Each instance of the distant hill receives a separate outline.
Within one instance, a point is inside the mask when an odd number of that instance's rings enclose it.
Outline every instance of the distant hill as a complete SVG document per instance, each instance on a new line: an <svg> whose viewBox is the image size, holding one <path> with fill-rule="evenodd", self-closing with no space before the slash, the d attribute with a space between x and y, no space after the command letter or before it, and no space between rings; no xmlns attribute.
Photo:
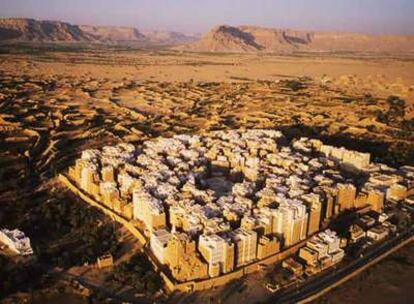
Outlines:
<svg viewBox="0 0 414 304"><path fill-rule="evenodd" d="M71 42L94 41L93 37L81 30L79 26L57 21L39 21L32 19L10 18L5 19L0 19L0 41L49 42L58 42L60 41Z"/></svg>
<svg viewBox="0 0 414 304"><path fill-rule="evenodd" d="M48 21L20 18L5 18L0 20L0 43L26 42L47 43L59 42L64 43L89 42L94 43L135 43L141 45L176 45L191 42L196 39L177 32L157 31L148 31L145 35L135 28L131 27L105 26L74 25L59 21Z"/></svg>
<svg viewBox="0 0 414 304"><path fill-rule="evenodd" d="M92 26L82 25L78 27L85 33L97 41L104 42L111 42L134 41L146 41L146 36L139 32L136 28L130 27L103 26Z"/></svg>
<svg viewBox="0 0 414 304"><path fill-rule="evenodd" d="M313 52L325 51L332 52L389 52L414 51L414 36L384 36L353 33L315 32L307 31L297 31L286 29L267 28L254 26L235 26L221 25L214 28L199 39L194 36L188 36L181 33L170 31L147 31L141 32L133 27L74 25L59 21L48 21L20 18L6 18L0 20L0 43L28 42L45 43L76 43L83 42L113 44L127 43L142 46L172 46L176 49L182 50L208 52L275 52L280 53L296 51Z"/></svg>
<svg viewBox="0 0 414 304"><path fill-rule="evenodd" d="M171 31L143 31L143 35L144 34L148 41L159 44L172 45L174 45L186 43L193 42L197 40L197 37L193 36L186 35L182 33Z"/></svg>
<svg viewBox="0 0 414 304"><path fill-rule="evenodd" d="M306 31L297 31L285 29L278 29L253 26L240 26L236 27L223 25L214 28L197 41L177 48L184 50L208 52L281 52L304 51L323 51L338 52L342 51L357 52L373 52L414 51L414 36L382 36L353 33L316 32Z"/></svg>

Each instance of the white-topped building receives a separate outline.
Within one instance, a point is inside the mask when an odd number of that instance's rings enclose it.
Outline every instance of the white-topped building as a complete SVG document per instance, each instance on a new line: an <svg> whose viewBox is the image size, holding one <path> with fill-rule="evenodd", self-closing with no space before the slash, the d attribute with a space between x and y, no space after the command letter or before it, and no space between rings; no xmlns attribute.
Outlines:
<svg viewBox="0 0 414 304"><path fill-rule="evenodd" d="M207 262L209 266L209 275L214 277L214 272L217 268L220 273L225 273L233 270L234 261L228 261L229 257L234 256L234 245L216 234L209 235L201 235L199 238L199 250L202 255ZM230 253L232 251L233 255Z"/></svg>
<svg viewBox="0 0 414 304"><path fill-rule="evenodd" d="M17 254L22 255L29 255L33 254L33 251L31 247L30 240L23 232L17 229L12 230L4 229L0 231L0 242L4 244L10 248L10 250L11 250Z"/></svg>
<svg viewBox="0 0 414 304"><path fill-rule="evenodd" d="M165 229L159 229L151 233L150 242L150 248L161 264L165 264L165 253L167 245L172 236L170 232Z"/></svg>
<svg viewBox="0 0 414 304"><path fill-rule="evenodd" d="M251 230L247 230L239 228L231 232L230 236L235 244L235 261L236 267L239 267L255 260L257 253L257 241L258 237L256 232Z"/></svg>

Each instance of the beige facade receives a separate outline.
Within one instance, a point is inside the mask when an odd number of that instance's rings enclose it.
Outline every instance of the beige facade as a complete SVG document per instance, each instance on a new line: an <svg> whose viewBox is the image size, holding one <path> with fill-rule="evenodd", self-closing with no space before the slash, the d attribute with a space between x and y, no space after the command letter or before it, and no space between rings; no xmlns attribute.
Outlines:
<svg viewBox="0 0 414 304"><path fill-rule="evenodd" d="M257 249L257 233L254 231L250 231L239 228L231 232L230 235L235 245L235 266L240 267L253 261L256 259Z"/></svg>
<svg viewBox="0 0 414 304"><path fill-rule="evenodd" d="M261 236L259 239L258 243L257 254L257 258L260 260L268 257L279 252L280 250L280 243L278 239L274 236Z"/></svg>
<svg viewBox="0 0 414 304"><path fill-rule="evenodd" d="M354 204L354 207L358 209L362 208L367 205L368 194L364 192L359 192L356 197Z"/></svg>
<svg viewBox="0 0 414 304"><path fill-rule="evenodd" d="M209 270L209 276L212 277L232 271L234 268L234 261L235 247L233 243L229 240L227 240L215 234L210 235L201 235L199 238L199 242L198 249L205 260L207 261Z"/></svg>
<svg viewBox="0 0 414 304"><path fill-rule="evenodd" d="M338 192L337 193L336 201L336 205L339 206L339 211L348 210L346 209L351 209L355 206L354 205L356 194L356 189L354 185L350 184L338 184L337 187Z"/></svg>
<svg viewBox="0 0 414 304"><path fill-rule="evenodd" d="M165 264L166 262L166 252L168 243L172 237L171 233L165 229L160 229L155 231L151 234L150 241L150 246L151 250L155 256L161 264Z"/></svg>
<svg viewBox="0 0 414 304"><path fill-rule="evenodd" d="M288 270L294 274L295 275L301 275L303 272L303 265L299 263L292 258L288 258L282 262L282 267Z"/></svg>
<svg viewBox="0 0 414 304"><path fill-rule="evenodd" d="M80 184L81 188L85 191L89 193L90 193L94 192L94 188L95 182L96 182L100 179L98 178L96 170L92 167L84 167L81 171Z"/></svg>
<svg viewBox="0 0 414 304"><path fill-rule="evenodd" d="M369 205L370 205L372 210L379 212L383 210L384 206L384 197L385 197L384 193L378 190L371 190L368 192L367 203Z"/></svg>
<svg viewBox="0 0 414 304"><path fill-rule="evenodd" d="M113 266L113 258L112 254L106 254L108 255L101 256L97 258L97 265L99 269L100 269Z"/></svg>
<svg viewBox="0 0 414 304"><path fill-rule="evenodd" d="M309 214L308 225L307 234L309 235L313 234L319 230L321 218L321 203L319 202L313 202L311 205Z"/></svg>
<svg viewBox="0 0 414 304"><path fill-rule="evenodd" d="M330 193L326 193L326 204L325 217L326 219L330 219L334 213L334 203L335 199L334 195Z"/></svg>
<svg viewBox="0 0 414 304"><path fill-rule="evenodd" d="M395 184L388 188L386 195L387 199L398 201L400 201L406 198L408 193L408 191L407 187L400 184Z"/></svg>
<svg viewBox="0 0 414 304"><path fill-rule="evenodd" d="M110 182L101 182L100 185L100 193L103 203L108 206L112 206L114 201L120 199L119 192L117 188L116 183Z"/></svg>
<svg viewBox="0 0 414 304"><path fill-rule="evenodd" d="M208 277L208 265L201 260L196 250L196 246L195 241L191 240L187 234L181 233L174 233L168 242L165 250L164 261L169 266L172 275L177 281L181 282Z"/></svg>
<svg viewBox="0 0 414 304"><path fill-rule="evenodd" d="M106 166L101 169L102 180L105 182L114 182L115 180L114 168L111 166Z"/></svg>
<svg viewBox="0 0 414 304"><path fill-rule="evenodd" d="M133 213L134 219L138 219L145 223L147 229L151 232L166 227L166 215L163 207L161 202L151 197L138 188L133 191Z"/></svg>
<svg viewBox="0 0 414 304"><path fill-rule="evenodd" d="M307 263L305 264L312 266L316 266L316 265L318 261L318 252L308 247L302 247L299 251L299 257Z"/></svg>

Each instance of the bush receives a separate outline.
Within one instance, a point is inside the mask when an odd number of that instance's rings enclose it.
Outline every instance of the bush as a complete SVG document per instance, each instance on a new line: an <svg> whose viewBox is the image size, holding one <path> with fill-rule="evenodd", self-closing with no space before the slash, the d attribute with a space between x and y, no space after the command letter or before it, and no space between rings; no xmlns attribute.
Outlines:
<svg viewBox="0 0 414 304"><path fill-rule="evenodd" d="M363 97L363 102L367 105L376 105L378 102L372 95L368 94Z"/></svg>
<svg viewBox="0 0 414 304"><path fill-rule="evenodd" d="M386 102L391 106L389 107L393 107L404 108L405 106L405 100L401 99L397 96L389 96L386 100Z"/></svg>
<svg viewBox="0 0 414 304"><path fill-rule="evenodd" d="M75 200L69 201L66 197L54 196L50 199L41 203L35 208L31 210L29 219L22 224L23 230L27 232L37 245L34 249L41 261L45 261L64 268L87 263L94 263L99 256L108 253L115 254L119 246L116 232L112 224L102 224L106 220L98 210L90 207L83 203Z"/></svg>
<svg viewBox="0 0 414 304"><path fill-rule="evenodd" d="M31 289L39 287L44 280L44 271L38 265L32 264L27 265L25 264L8 264L7 259L0 258L0 265L3 267L0 267L0 299L4 296L20 291L25 292L30 291ZM6 263L4 265L1 263Z"/></svg>
<svg viewBox="0 0 414 304"><path fill-rule="evenodd" d="M86 263L94 263L99 256L109 253L115 255L119 245L116 234L112 226L100 226L98 227L92 227L87 230L88 231L78 232L74 236L74 241L62 244L62 245L44 251L41 256L42 260L49 260L53 263L61 267L66 268L76 265L82 265Z"/></svg>
<svg viewBox="0 0 414 304"><path fill-rule="evenodd" d="M151 294L155 293L160 287L162 283L160 277L153 269L151 264L145 255L141 253L138 253L131 258L128 262L124 262L117 266L115 268L112 275L107 278L108 281L114 281L122 285L128 285L134 288L136 291Z"/></svg>
<svg viewBox="0 0 414 304"><path fill-rule="evenodd" d="M404 119L405 113L405 101L396 96L389 96L386 100L386 101L389 106L389 108L387 112L378 111L376 115L377 122L378 121L387 124L393 123L394 124L398 123L399 124Z"/></svg>
<svg viewBox="0 0 414 304"><path fill-rule="evenodd" d="M393 120L400 118L405 116L405 101L395 96L389 96L386 101L389 105L388 116Z"/></svg>
<svg viewBox="0 0 414 304"><path fill-rule="evenodd" d="M414 119L409 119L411 120L404 120L402 123L402 129L406 131L410 131L413 132L414 130Z"/></svg>
<svg viewBox="0 0 414 304"><path fill-rule="evenodd" d="M298 80L283 80L281 83L286 87L292 90L293 91L298 91L306 88L305 84Z"/></svg>

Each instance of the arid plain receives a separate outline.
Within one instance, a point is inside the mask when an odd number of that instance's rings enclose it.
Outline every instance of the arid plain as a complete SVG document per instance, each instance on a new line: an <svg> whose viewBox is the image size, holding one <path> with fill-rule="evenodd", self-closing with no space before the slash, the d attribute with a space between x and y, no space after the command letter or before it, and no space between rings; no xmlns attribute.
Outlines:
<svg viewBox="0 0 414 304"><path fill-rule="evenodd" d="M200 53L156 49L146 50L116 47L85 47L64 46L57 48L12 48L0 55L0 185L0 202L3 206L0 220L7 217L9 224L26 228L43 253L39 260L49 266L36 269L42 274L57 274L48 267L60 265L58 260L50 263L49 257L83 243L79 236L85 232L85 228L70 224L71 229L57 230L54 224L42 222L34 215L43 216L51 199L64 203L75 199L60 188L54 176L73 162L82 150L122 141L136 143L158 136L168 136L179 133L200 133L211 130L238 128L270 128L284 130L288 137L307 136L314 137L373 154L374 159L394 165L414 163L414 58L413 54L359 53L294 53L287 55L264 54ZM130 290L107 282L91 267L85 264L79 268L78 261L74 258L65 263L65 273L80 278L93 287L105 283L110 294L117 294L123 299L128 299ZM114 252L115 259L125 260L125 249L136 245L120 227L114 227L120 246ZM332 302L349 301L349 294L339 291L332 294ZM367 288L364 293L354 293L356 303L376 292L374 288ZM105 226L112 226L109 221L96 216L95 220ZM396 271L387 273L391 281L402 274ZM184 304L195 299L191 298L172 298ZM225 302L232 303L237 301L237 294L226 298ZM99 255L108 248L98 249L89 258ZM396 111L395 99L404 101ZM366 276L365 284L369 286L373 276ZM201 294L195 297L206 300L209 296ZM375 267L379 269L389 265L385 262ZM392 288L408 288L403 284ZM412 272L412 263L405 270ZM78 208L87 208L81 202ZM39 233L46 230L51 234ZM331 301L329 294L325 300Z"/></svg>
<svg viewBox="0 0 414 304"><path fill-rule="evenodd" d="M320 79L325 76L338 85L348 85L353 83L361 85L360 89L386 90L390 93L403 93L407 95L407 91L414 82L414 76L412 71L414 66L414 55L410 53L405 54L361 53L344 52L332 53L295 53L283 55L260 53L201 53L165 50L137 50L125 48L83 48L71 47L62 52L56 51L44 52L40 49L34 49L32 54L6 55L2 56L1 66L3 71L23 73L29 75L55 75L81 77L86 76L116 80L126 79L147 80L174 82L181 81L219 81L229 82L267 80L272 81L285 78L305 76Z"/></svg>

